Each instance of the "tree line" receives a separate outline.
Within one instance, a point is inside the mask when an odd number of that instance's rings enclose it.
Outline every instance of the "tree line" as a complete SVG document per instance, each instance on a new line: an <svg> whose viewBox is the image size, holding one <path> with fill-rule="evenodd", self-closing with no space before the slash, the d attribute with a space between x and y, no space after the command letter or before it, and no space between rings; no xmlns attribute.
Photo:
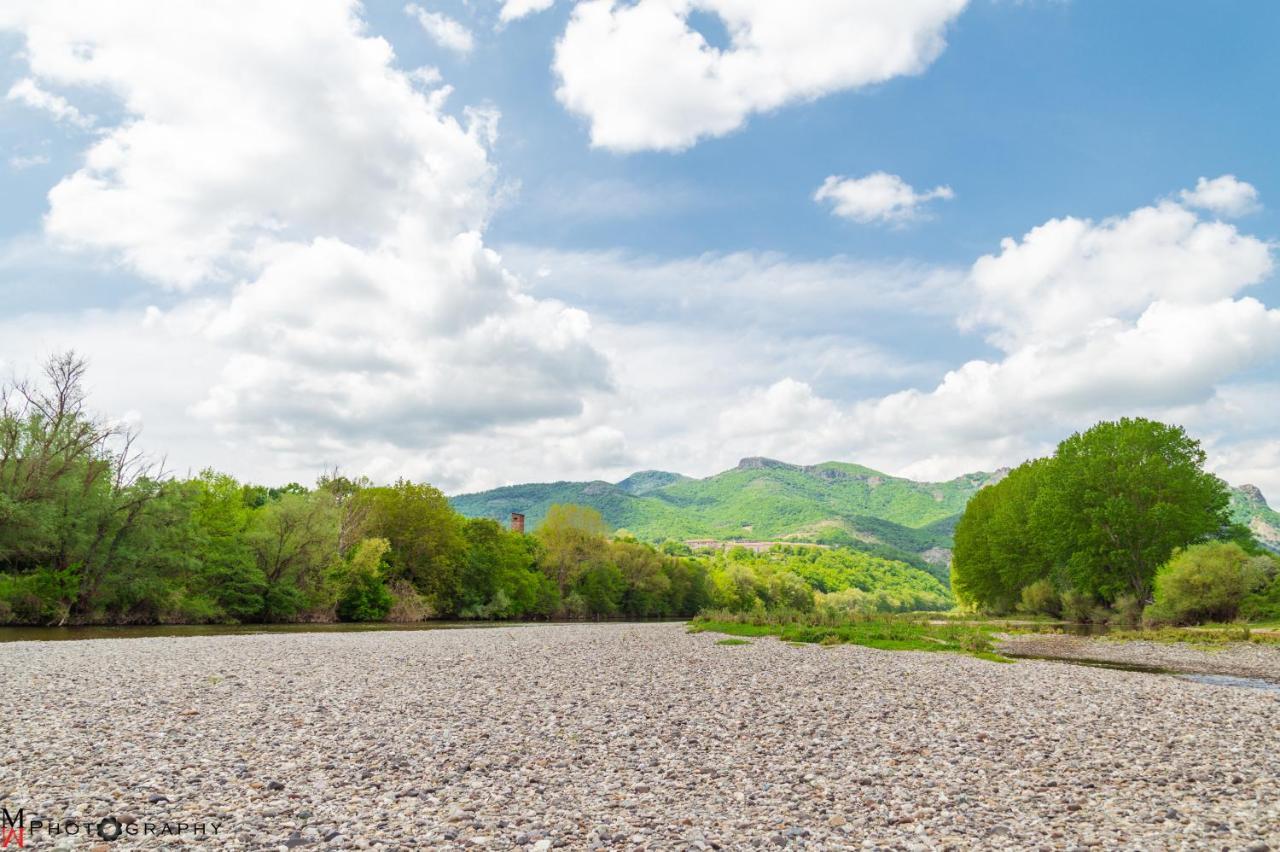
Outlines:
<svg viewBox="0 0 1280 852"><path fill-rule="evenodd" d="M981 610L1003 614L1017 610L1085 621L1147 621L1185 623L1210 619L1231 619L1257 602L1249 600L1276 582L1276 564L1256 543L1247 528L1230 522L1227 484L1204 470L1206 457L1201 445L1179 427L1139 418L1100 423L1061 442L1051 457L1029 461L973 496L956 528L951 587L959 600ZM1220 595L1222 583L1237 591L1225 593L1224 603L1206 608L1199 601Z"/></svg>
<svg viewBox="0 0 1280 852"><path fill-rule="evenodd" d="M11 382L0 388L0 624L419 620L423 618L494 618L691 615L705 605L710 589L705 565L632 540L610 540L599 516L575 507L557 507L534 535L517 535L491 520L461 517L437 488L404 480L385 486L331 472L310 488L294 483L277 489L248 484L209 469L191 478L176 478L136 450L136 436L126 426L95 416L85 407L84 361L69 353L49 360L41 383Z"/></svg>

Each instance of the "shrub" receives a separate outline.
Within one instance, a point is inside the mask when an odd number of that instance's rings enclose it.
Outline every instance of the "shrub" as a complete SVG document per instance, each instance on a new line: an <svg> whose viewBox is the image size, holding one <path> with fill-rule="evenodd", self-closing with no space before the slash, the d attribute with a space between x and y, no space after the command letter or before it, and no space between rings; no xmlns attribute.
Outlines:
<svg viewBox="0 0 1280 852"><path fill-rule="evenodd" d="M1263 621L1280 620L1280 563L1275 558L1264 557L1255 562L1269 579L1264 582L1257 591L1247 596L1241 603L1240 614L1243 618L1253 621Z"/></svg>
<svg viewBox="0 0 1280 852"><path fill-rule="evenodd" d="M1110 608L1103 604L1096 604L1089 610L1088 617L1088 623L1101 625L1111 623L1115 614Z"/></svg>
<svg viewBox="0 0 1280 852"><path fill-rule="evenodd" d="M1141 622L1144 608L1143 602L1136 595L1124 595L1119 597L1113 602L1110 623L1114 626L1120 626L1131 628L1139 626Z"/></svg>
<svg viewBox="0 0 1280 852"><path fill-rule="evenodd" d="M1062 617L1066 620L1078 623L1087 623L1092 619L1095 602L1092 596L1073 590L1066 590L1061 596Z"/></svg>
<svg viewBox="0 0 1280 852"><path fill-rule="evenodd" d="M812 587L796 574L789 572L783 572L772 576L768 592L771 602L775 607L804 612L812 611L814 607L814 593Z"/></svg>
<svg viewBox="0 0 1280 852"><path fill-rule="evenodd" d="M1236 618L1246 597L1266 581L1261 560L1251 556L1237 544L1229 542L1208 542L1180 550L1157 572L1155 583L1155 603L1147 609L1146 619L1153 624L1195 624L1210 621L1229 621Z"/></svg>
<svg viewBox="0 0 1280 852"><path fill-rule="evenodd" d="M1021 590L1019 610L1027 614L1059 617L1062 612L1062 601L1051 580L1044 578L1026 586Z"/></svg>
<svg viewBox="0 0 1280 852"><path fill-rule="evenodd" d="M388 589L392 599L392 604L386 615L386 621L401 623L419 622L430 619L434 614L428 602L408 580L400 579L392 582Z"/></svg>
<svg viewBox="0 0 1280 852"><path fill-rule="evenodd" d="M337 615L344 622L363 622L384 620L394 604L393 596L381 578L372 574L362 574L353 578L337 603Z"/></svg>
<svg viewBox="0 0 1280 852"><path fill-rule="evenodd" d="M69 614L68 601L74 598L78 585L78 578L73 570L63 571L41 568L31 573L23 574L0 574L0 615L4 616L4 623L29 624L56 624L66 620Z"/></svg>

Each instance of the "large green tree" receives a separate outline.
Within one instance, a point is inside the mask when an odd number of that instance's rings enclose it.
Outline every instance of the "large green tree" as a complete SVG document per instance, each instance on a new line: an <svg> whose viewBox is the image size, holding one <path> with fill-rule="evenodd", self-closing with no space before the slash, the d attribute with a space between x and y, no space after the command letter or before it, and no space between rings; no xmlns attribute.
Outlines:
<svg viewBox="0 0 1280 852"><path fill-rule="evenodd" d="M1032 509L1031 529L1053 555L1073 587L1106 601L1130 594L1142 602L1150 599L1155 572L1180 547L1216 536L1229 528L1228 510L1229 496L1225 483L1203 469L1206 457L1202 447L1181 428L1142 418L1103 422L1060 443L1049 474L1040 482Z"/></svg>
<svg viewBox="0 0 1280 852"><path fill-rule="evenodd" d="M389 540L390 548L387 558L392 577L407 579L423 594L438 614L457 614L463 605L462 568L467 544L463 532L463 519L452 509L444 495L437 488L401 479L392 486L364 489L362 499L370 501L366 533Z"/></svg>
<svg viewBox="0 0 1280 852"><path fill-rule="evenodd" d="M544 548L540 566L556 585L561 597L565 598L580 575L593 567L608 562L608 541L606 537L609 528L598 511L589 507L570 504L558 504L550 507L545 518L536 533Z"/></svg>
<svg viewBox="0 0 1280 852"><path fill-rule="evenodd" d="M1055 475L1055 459L1039 459L1019 466L998 483L982 489L972 497L956 529L951 580L953 593L961 600L989 611L1008 612L1018 601L1022 587L1053 574L1054 563L1042 537L1032 525L1032 512L1044 483Z"/></svg>

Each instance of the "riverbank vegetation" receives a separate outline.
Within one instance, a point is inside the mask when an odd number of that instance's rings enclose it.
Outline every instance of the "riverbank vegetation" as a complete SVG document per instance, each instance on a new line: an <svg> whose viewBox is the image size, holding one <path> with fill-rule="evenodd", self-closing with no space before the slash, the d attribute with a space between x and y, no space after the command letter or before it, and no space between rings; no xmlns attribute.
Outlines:
<svg viewBox="0 0 1280 852"><path fill-rule="evenodd" d="M959 600L973 609L992 614L1019 612L1134 627L1139 624L1192 624L1207 620L1229 620L1241 615L1262 619L1280 615L1280 578L1276 560L1256 545L1248 529L1230 522L1228 486L1204 470L1205 451L1180 428L1140 418L1099 424L1060 443L1053 457L1026 462L997 484L978 492L970 501L956 529L951 587Z"/></svg>
<svg viewBox="0 0 1280 852"><path fill-rule="evenodd" d="M930 570L860 549L794 544L759 552L743 547L694 553L682 541L646 542L609 527L596 509L570 504L551 505L530 534L509 530L493 519L463 517L434 486L403 480L384 486L332 470L311 486L262 487L210 469L179 479L136 449L137 436L124 425L95 416L85 405L84 362L69 353L48 362L43 382L0 386L0 624L105 624L419 621L424 619L669 618L714 611L745 623L833 628L887 613L944 612L959 602L984 613L1135 625L1141 622L1183 624L1240 617L1280 619L1280 581L1274 560L1262 555L1246 529L1228 523L1225 485L1203 471L1204 452L1179 429L1141 420L1102 425L1065 441L1053 458L1028 463L972 498L957 530L952 589Z"/></svg>
<svg viewBox="0 0 1280 852"><path fill-rule="evenodd" d="M404 621L438 618L515 619L525 618L687 617L709 607L739 613L772 610L814 611L819 598L850 612L946 609L953 604L945 584L913 566L859 552L796 546L761 554L743 548L697 555L682 543L649 544L610 530L596 510L575 505L553 505L531 535L510 531L494 520L464 517L431 485L402 480L386 486L330 471L313 486L262 487L210 469L182 480L137 451L135 434L88 411L83 386L86 365L72 354L50 360L42 383L15 383L0 390L0 624L99 624Z"/></svg>
<svg viewBox="0 0 1280 852"><path fill-rule="evenodd" d="M827 645L853 644L885 650L905 650L968 653L985 659L1004 660L992 651L993 643L991 632L986 627L961 624L936 624L921 616L851 614L834 610L819 609L811 612L801 612L781 610L765 613L708 612L690 621L690 632L714 632L740 637L776 636L784 641Z"/></svg>

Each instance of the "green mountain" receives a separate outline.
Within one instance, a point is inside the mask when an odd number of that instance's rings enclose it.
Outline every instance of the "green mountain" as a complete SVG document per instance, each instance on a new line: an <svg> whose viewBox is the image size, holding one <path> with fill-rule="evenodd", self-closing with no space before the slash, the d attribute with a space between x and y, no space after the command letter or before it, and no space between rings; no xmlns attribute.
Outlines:
<svg viewBox="0 0 1280 852"><path fill-rule="evenodd" d="M516 485L450 498L456 509L464 515L506 520L511 512L524 512L531 530L539 523L552 503L573 503L594 506L615 529L625 529L643 540L690 539L797 541L841 545L921 567L945 579L955 525L972 493L1002 478L1005 471L971 473L942 483L927 483L891 476L857 464L831 462L805 467L761 457L745 458L734 468L701 480L663 471L641 471L619 482L564 482ZM1261 542L1280 551L1280 514L1270 508L1258 488L1247 485L1232 489L1233 519L1249 526Z"/></svg>
<svg viewBox="0 0 1280 852"><path fill-rule="evenodd" d="M596 507L614 528L624 528L641 539L655 541L668 539L777 540L846 545L879 556L907 562L944 578L954 526L970 496L984 485L998 480L1004 472L971 474L943 483L922 483L895 477L855 464L832 462L811 466L800 466L755 456L741 461L737 467L702 480L667 472L649 471L634 474L621 482L564 482L510 486L451 498L454 507L464 515L505 520L511 512L524 512L531 529L537 525L553 503L576 503Z"/></svg>
<svg viewBox="0 0 1280 852"><path fill-rule="evenodd" d="M1271 508L1260 490L1255 486L1246 484L1232 489L1231 496L1231 508L1233 520L1248 526L1260 543L1272 550L1280 552L1280 514Z"/></svg>

